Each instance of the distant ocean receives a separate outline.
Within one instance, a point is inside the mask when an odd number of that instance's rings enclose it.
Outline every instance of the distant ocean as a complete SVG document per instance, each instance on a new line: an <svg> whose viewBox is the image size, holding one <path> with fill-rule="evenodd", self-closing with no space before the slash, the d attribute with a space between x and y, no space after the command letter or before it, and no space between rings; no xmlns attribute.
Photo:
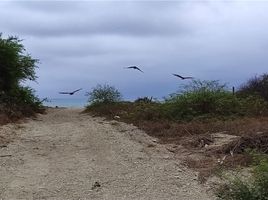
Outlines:
<svg viewBox="0 0 268 200"><path fill-rule="evenodd" d="M49 99L49 101L48 102L44 102L45 107L46 106L53 107L59 106L57 107L66 107L81 108L85 107L87 104L87 99L83 98L52 98L54 99Z"/></svg>

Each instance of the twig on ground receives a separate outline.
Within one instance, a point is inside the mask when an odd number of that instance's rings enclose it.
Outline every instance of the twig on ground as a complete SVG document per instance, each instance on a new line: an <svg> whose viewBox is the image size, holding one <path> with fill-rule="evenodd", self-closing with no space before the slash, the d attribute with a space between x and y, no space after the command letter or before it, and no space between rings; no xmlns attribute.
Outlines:
<svg viewBox="0 0 268 200"><path fill-rule="evenodd" d="M7 155L0 155L0 157L9 157L13 156L9 154Z"/></svg>

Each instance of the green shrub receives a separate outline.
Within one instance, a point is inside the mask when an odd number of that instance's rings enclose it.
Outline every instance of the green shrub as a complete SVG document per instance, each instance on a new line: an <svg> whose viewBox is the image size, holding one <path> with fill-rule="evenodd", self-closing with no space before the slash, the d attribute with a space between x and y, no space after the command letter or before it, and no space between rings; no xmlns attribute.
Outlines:
<svg viewBox="0 0 268 200"><path fill-rule="evenodd" d="M89 96L88 102L91 104L100 103L106 103L104 104L118 102L122 99L122 95L121 94L115 87L105 84L103 85L97 85L94 89L93 87L92 91L87 93L86 95Z"/></svg>
<svg viewBox="0 0 268 200"><path fill-rule="evenodd" d="M172 94L165 102L164 105L168 115L176 119L191 119L198 116L207 116L224 115L222 116L231 115L236 113L239 106L239 100L230 92L225 89L225 85L221 85L218 81L194 81L189 85L184 86L183 90L177 93Z"/></svg>
<svg viewBox="0 0 268 200"><path fill-rule="evenodd" d="M253 174L252 178L247 180L248 181L242 180L243 179L237 177L233 180L223 186L218 190L217 195L219 199L230 200L268 200L268 159L266 158L262 158L259 162L254 168L253 170Z"/></svg>
<svg viewBox="0 0 268 200"><path fill-rule="evenodd" d="M156 121L164 118L164 112L163 112L161 103L155 102L137 102L133 104L132 109L133 116L132 117L133 119L143 121L143 120L150 121Z"/></svg>
<svg viewBox="0 0 268 200"><path fill-rule="evenodd" d="M268 114L268 102L266 101L261 97L259 96L250 95L243 97L239 97L240 105L240 109L242 114L246 116L267 116Z"/></svg>
<svg viewBox="0 0 268 200"><path fill-rule="evenodd" d="M188 85L184 86L182 90L178 92L171 95L165 101L163 105L163 109L166 113L166 117L179 120L191 120L195 118L222 117L233 116L258 115L262 115L267 114L267 104L262 98L254 96L240 97L233 95L233 93L227 90L225 85L221 84L217 81L205 81L195 80Z"/></svg>
<svg viewBox="0 0 268 200"><path fill-rule="evenodd" d="M38 112L42 113L44 110L42 103L39 99L39 98L35 96L35 94L34 90L28 87L19 87L15 90L14 88L12 91L13 92L8 95L2 95L0 99L0 105L2 105L2 109L0 109L0 112L6 113L8 116L13 117L29 116L33 115Z"/></svg>
<svg viewBox="0 0 268 200"><path fill-rule="evenodd" d="M35 97L35 92L32 88L28 87L19 87L14 96L16 96L17 102L18 105L23 106L28 105L36 109L40 108L42 105L41 101L40 100L36 95Z"/></svg>

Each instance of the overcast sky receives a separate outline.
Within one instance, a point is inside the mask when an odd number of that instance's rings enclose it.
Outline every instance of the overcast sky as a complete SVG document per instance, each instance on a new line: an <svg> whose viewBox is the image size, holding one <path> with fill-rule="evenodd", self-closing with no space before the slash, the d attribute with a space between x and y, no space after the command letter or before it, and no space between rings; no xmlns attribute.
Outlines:
<svg viewBox="0 0 268 200"><path fill-rule="evenodd" d="M203 80L218 80L237 86L254 75L259 75L268 71L268 1L197 1L193 1L86 1L0 1L0 31L4 36L15 35L22 39L28 53L40 60L39 69L37 70L38 82L29 84L36 89L39 96L52 98L59 97L58 91L84 88L76 97L81 97L95 85L107 83L118 88L126 99L131 99L141 96L149 96L162 97L176 91L182 83L188 83L170 75L174 73L193 77ZM123 68L132 65L138 65L145 73Z"/></svg>

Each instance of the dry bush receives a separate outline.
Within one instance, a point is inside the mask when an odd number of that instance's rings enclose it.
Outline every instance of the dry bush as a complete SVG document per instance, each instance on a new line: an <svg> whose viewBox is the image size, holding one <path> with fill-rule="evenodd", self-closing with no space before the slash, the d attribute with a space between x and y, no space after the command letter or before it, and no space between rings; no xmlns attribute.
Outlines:
<svg viewBox="0 0 268 200"><path fill-rule="evenodd" d="M265 74L258 76L253 77L250 79L240 87L237 93L239 95L246 96L253 95L257 95L261 97L267 101L268 101L268 75L266 72Z"/></svg>
<svg viewBox="0 0 268 200"><path fill-rule="evenodd" d="M217 152L227 153L231 151L234 153L242 153L249 149L254 149L258 151L259 152L266 154L268 153L268 132L258 132L253 135L247 133L240 138L239 138L235 140L230 143L223 146L219 149L216 149Z"/></svg>

